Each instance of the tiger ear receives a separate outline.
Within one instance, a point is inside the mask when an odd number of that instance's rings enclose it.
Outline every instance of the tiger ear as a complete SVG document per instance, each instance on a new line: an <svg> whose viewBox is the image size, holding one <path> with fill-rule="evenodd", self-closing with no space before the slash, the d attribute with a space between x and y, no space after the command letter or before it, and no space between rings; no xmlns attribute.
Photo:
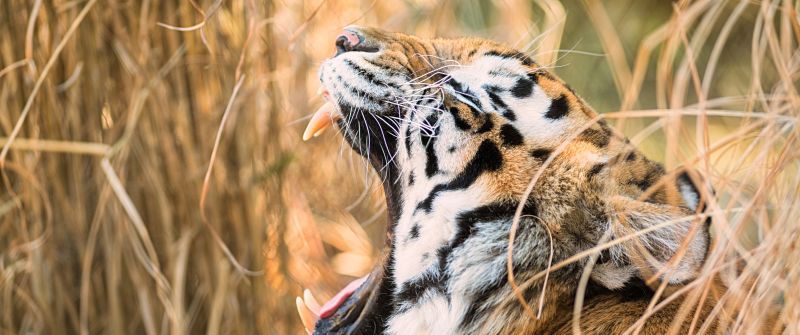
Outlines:
<svg viewBox="0 0 800 335"><path fill-rule="evenodd" d="M709 197L713 196L714 190L710 183L701 175L697 171L690 169L684 168L679 170L676 176L676 185L681 196L685 206L697 213L702 213L708 208L707 201ZM710 223L710 217L707 218L707 223Z"/></svg>
<svg viewBox="0 0 800 335"><path fill-rule="evenodd" d="M624 196L614 196L607 200L612 213L610 223L610 240L623 239L624 241L609 248L603 261L595 265L592 272L592 280L612 290L625 286L634 276L651 284L653 280L666 281L670 284L681 284L694 279L704 263L710 241L707 221L701 214L705 207L702 196L688 174L678 176L677 183L683 202L682 206L641 201Z"/></svg>

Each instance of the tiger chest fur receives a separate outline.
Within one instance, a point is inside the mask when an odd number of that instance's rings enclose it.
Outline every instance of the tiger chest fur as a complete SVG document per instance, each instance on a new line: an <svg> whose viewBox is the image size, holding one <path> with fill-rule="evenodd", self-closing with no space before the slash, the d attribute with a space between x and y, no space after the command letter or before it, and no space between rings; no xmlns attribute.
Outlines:
<svg viewBox="0 0 800 335"><path fill-rule="evenodd" d="M316 133L333 122L348 143L371 163L382 180L390 216L388 255L368 279L333 315L317 323L317 333L447 334L569 333L576 292L585 271L584 318L590 331L613 330L616 323L634 320L631 313L613 316L614 323L604 322L609 310L645 310L649 289L642 281L652 277L676 286L693 278L704 258L708 242L707 230L694 215L703 207L696 177L687 172L669 173L640 153L622 136L616 133L563 82L519 52L490 41L478 39L426 39L369 28L348 27L337 40L337 55L321 65L320 78L328 102L312 119L307 134ZM618 237L641 231L648 232L611 245L555 270L549 267ZM509 283L510 268L518 288ZM657 321L644 329L659 329Z"/></svg>

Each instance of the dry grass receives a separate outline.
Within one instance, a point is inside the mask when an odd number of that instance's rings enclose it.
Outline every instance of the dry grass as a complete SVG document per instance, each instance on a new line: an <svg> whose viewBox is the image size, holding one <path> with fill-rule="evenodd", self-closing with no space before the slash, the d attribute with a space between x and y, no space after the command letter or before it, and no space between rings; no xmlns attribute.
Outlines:
<svg viewBox="0 0 800 335"><path fill-rule="evenodd" d="M352 155L332 134L302 146L300 139L304 118L320 103L315 96L317 64L332 52L332 39L343 25L357 23L430 36L482 35L518 46L550 66L654 158L673 168L689 164L710 178L716 188L711 207L716 241L701 278L684 291L693 302L704 298L711 277L720 276L731 288L720 306L747 306L727 327L734 333L747 334L774 308L786 333L800 334L800 200L800 148L798 144L800 37L797 1L681 1L674 5L661 1L615 1L613 6L596 0L527 2L518 0L420 1L323 0L315 1L196 0L190 1L9 0L0 2L0 190L0 333L296 333L301 331L292 300L305 286L327 298L350 278L367 272L381 246L384 226L382 197L360 159Z"/></svg>

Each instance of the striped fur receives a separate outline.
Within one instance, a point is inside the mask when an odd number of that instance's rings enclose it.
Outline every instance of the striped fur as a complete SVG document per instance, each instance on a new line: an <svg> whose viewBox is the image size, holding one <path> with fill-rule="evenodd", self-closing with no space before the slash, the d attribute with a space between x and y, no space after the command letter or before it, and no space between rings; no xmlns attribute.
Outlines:
<svg viewBox="0 0 800 335"><path fill-rule="evenodd" d="M687 172L670 174L613 131L586 103L558 78L516 50L482 39L426 39L369 28L349 27L362 38L363 49L342 53L322 63L319 77L344 114L337 126L351 146L367 158L383 179L391 221L388 259L379 288L389 294L379 296L380 312L361 312L369 327L346 328L353 333L422 334L466 334L569 333L576 288L588 258L551 272L544 293L544 307L539 320L527 317L507 282L506 259L512 220L519 203L524 203L513 255L514 274L528 303L535 307L543 288L542 278L530 279L554 264L606 241L661 224L666 226L612 247L597 255L584 301L583 331L625 329L643 313L652 294L644 280L655 276L675 287L693 279L704 260L709 241L706 225L691 216L702 210L702 197L694 177ZM644 333L664 331L677 308L670 306L646 323ZM542 172L529 196L523 199L527 185L538 172Z"/></svg>

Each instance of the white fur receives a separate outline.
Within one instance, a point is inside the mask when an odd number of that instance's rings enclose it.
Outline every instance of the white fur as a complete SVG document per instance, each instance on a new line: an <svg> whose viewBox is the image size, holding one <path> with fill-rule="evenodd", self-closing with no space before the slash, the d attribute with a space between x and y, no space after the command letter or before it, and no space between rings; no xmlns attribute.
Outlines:
<svg viewBox="0 0 800 335"><path fill-rule="evenodd" d="M532 93L529 97L520 99L516 98L508 91L499 94L509 108L515 112L517 120L513 122L524 138L536 143L545 144L555 144L563 137L566 128L565 123L559 120L548 120L544 115L548 110L553 101L538 85L534 85ZM481 58L470 64L453 70L449 74L453 79L468 87L476 93L484 106L491 106L491 100L486 92L481 88L484 84L488 84L508 89L512 88L520 77L526 77L529 70L517 60L490 56ZM493 75L489 72L498 72L498 69L506 75Z"/></svg>
<svg viewBox="0 0 800 335"><path fill-rule="evenodd" d="M491 202L483 185L482 176L468 188L463 190L441 191L432 203L430 213L416 209L417 204L428 196L436 185L450 181L462 170L478 146L466 144L466 138L453 135L459 133L446 114L440 116L440 132L449 135L438 137L434 142L440 172L429 179L425 174L426 154L420 141L418 125L432 111L419 109L409 115L402 126L398 141L404 185L408 185L408 176L413 171L415 178L414 184L404 189L401 216L395 228L394 277L398 293L405 282L438 272L437 250L451 241L456 233L456 218L459 213ZM434 290L428 290L422 300L405 313L395 315L388 323L388 334L458 334L462 317L473 301L468 301L471 291L490 286L505 267L504 257L496 257L491 251L504 247L508 240L500 238L502 245L470 245L464 248L471 257L455 259L453 265L463 270L457 278L451 278L451 296L449 302ZM513 87L519 78L527 76L527 69L518 60L487 56L478 59L471 64L453 68L448 74L476 95L484 107L482 112L490 112L491 100L482 85L487 84L507 89ZM557 138L563 130L558 122L552 122L543 117L551 101L538 86L534 84L533 95L520 100L507 93L501 95L504 101L517 115L516 125L525 138L544 143L549 139ZM412 127L412 151L407 153L404 144L407 127ZM417 222L420 226L418 239L409 239L411 229ZM451 146L457 147L454 153L447 152ZM480 266L467 263L480 262ZM491 70L501 74L490 74ZM464 103L472 103L463 98Z"/></svg>
<svg viewBox="0 0 800 335"><path fill-rule="evenodd" d="M447 334L453 334L457 333L457 327L462 316L451 307L443 296L432 296L423 303L405 313L395 316L389 323L388 333L393 334L428 334L432 335Z"/></svg>
<svg viewBox="0 0 800 335"><path fill-rule="evenodd" d="M694 188L689 184L680 179L679 184L680 191L685 202L690 209L696 210L699 203L698 193L695 193Z"/></svg>

